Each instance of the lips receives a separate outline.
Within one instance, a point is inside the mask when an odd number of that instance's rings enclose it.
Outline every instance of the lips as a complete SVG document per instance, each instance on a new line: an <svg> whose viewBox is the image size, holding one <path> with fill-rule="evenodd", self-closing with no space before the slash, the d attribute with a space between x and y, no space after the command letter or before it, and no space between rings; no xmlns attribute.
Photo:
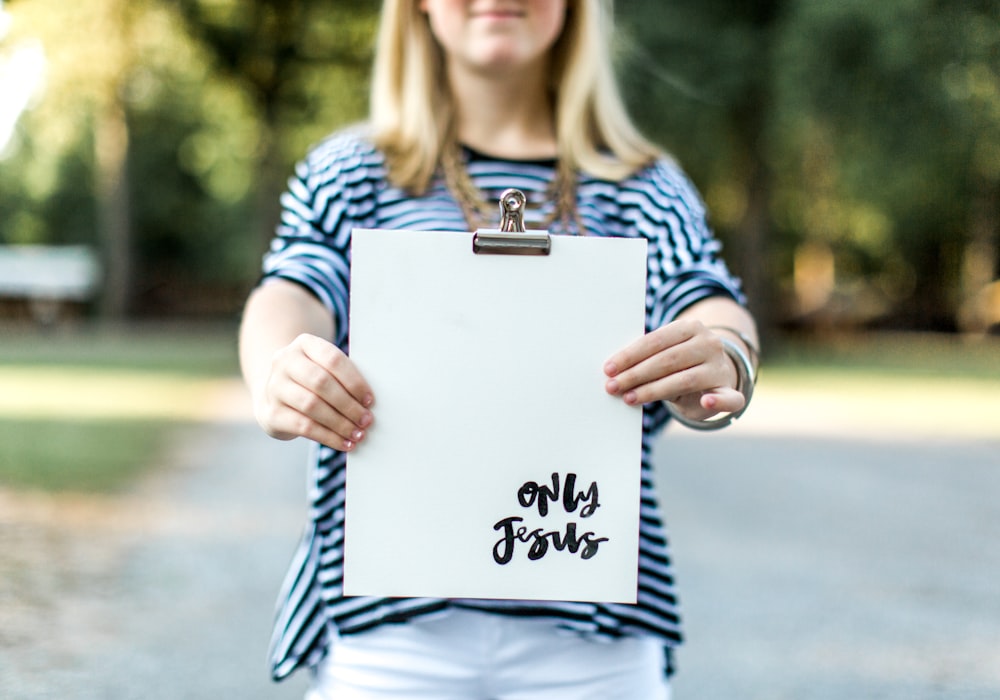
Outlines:
<svg viewBox="0 0 1000 700"><path fill-rule="evenodd" d="M513 6L502 6L478 8L469 13L474 18L519 18L525 15L524 11L521 8Z"/></svg>

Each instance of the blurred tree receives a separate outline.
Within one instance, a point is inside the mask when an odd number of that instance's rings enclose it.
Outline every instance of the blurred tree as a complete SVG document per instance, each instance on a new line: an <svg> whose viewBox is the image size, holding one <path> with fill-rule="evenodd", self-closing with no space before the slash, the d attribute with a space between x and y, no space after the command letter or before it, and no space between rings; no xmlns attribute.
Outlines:
<svg viewBox="0 0 1000 700"><path fill-rule="evenodd" d="M347 120L363 118L367 103L367 75L372 56L374 30L380 4L374 0L178 0L177 4L187 18L191 33L200 38L213 54L217 66L245 89L263 125L260 134L258 179L256 185L258 235L262 241L270 238L276 220L278 199L292 159L303 156L302 131L315 138Z"/></svg>
<svg viewBox="0 0 1000 700"><path fill-rule="evenodd" d="M822 317L910 327L953 328L957 311L996 281L1000 203L1000 5L994 0L838 0L770 0L742 5L734 0L635 0L618 4L620 64L626 95L643 129L675 154L704 192L715 225L762 321L816 324ZM278 192L295 159L331 130L364 116L377 0L95 0L76 4L52 0L14 0L5 6L14 20L9 40L40 39L49 64L43 98L21 118L0 161L0 241L92 244L106 251L110 278L107 311L235 310L253 279L263 244L278 214ZM979 323L977 314L965 313L966 324Z"/></svg>
<svg viewBox="0 0 1000 700"><path fill-rule="evenodd" d="M1000 181L1000 3L978 0L884 0L880 3L846 0L836 3L800 2L782 39L781 64L785 67L776 86L782 106L775 156L782 172L783 214L787 224L807 240L821 241L835 251L836 263L850 283L867 293L853 298L858 305L867 299L885 324L938 329L953 329L962 297L996 276Z"/></svg>
<svg viewBox="0 0 1000 700"><path fill-rule="evenodd" d="M40 157L29 165L24 191L37 205L46 202L60 187L80 157L93 167L93 176L85 179L93 188L93 207L83 207L85 223L89 215L96 221L106 269L102 306L110 316L122 315L132 291L131 227L126 166L129 138L120 91L133 56L129 35L129 12L125 0L103 0L69 5L52 0L10 3L14 20L12 34L41 40L48 60L46 95L32 124L38 131L29 149ZM19 212L15 215L18 225L12 236L25 242L40 236L41 218L37 210L34 214ZM83 148L90 150L89 157L80 153ZM61 216L72 216L73 212L62 212Z"/></svg>
<svg viewBox="0 0 1000 700"><path fill-rule="evenodd" d="M636 112L647 129L679 156L702 187L722 238L736 247L735 265L764 319L777 296L767 285L787 293L780 317L833 313L851 320L946 328L953 323L961 289L974 290L996 275L997 189L1000 74L1000 4L987 0L904 0L820 2L809 0L741 4L724 0L677 0L665 6L646 0L620 7L629 40L623 47L623 64Z"/></svg>
<svg viewBox="0 0 1000 700"><path fill-rule="evenodd" d="M374 10L361 5L321 0L285 3L205 2L204 7L161 0L102 0L72 5L54 0L17 0L10 4L15 32L42 40L49 59L46 89L40 103L22 122L0 171L0 239L10 242L87 242L103 249L108 289L103 310L111 314L235 308L256 274L264 235L276 218L278 191L292 161L311 143L340 124L361 118L366 108L366 65L372 42Z"/></svg>
<svg viewBox="0 0 1000 700"><path fill-rule="evenodd" d="M787 10L788 0L764 0L748 3L731 0L680 0L666 4L652 0L638 0L618 6L624 37L621 48L623 84L637 118L648 133L674 153L703 188L715 223L730 250L728 258L742 280L754 311L765 330L773 323L771 241L771 204L774 179L765 137L767 124L776 117L773 93L775 39Z"/></svg>
<svg viewBox="0 0 1000 700"><path fill-rule="evenodd" d="M14 128L23 111L31 104L40 84L45 64L44 49L37 40L12 42L6 42L12 19L10 15L4 8L4 1L0 0L0 155L4 152L13 134Z"/></svg>

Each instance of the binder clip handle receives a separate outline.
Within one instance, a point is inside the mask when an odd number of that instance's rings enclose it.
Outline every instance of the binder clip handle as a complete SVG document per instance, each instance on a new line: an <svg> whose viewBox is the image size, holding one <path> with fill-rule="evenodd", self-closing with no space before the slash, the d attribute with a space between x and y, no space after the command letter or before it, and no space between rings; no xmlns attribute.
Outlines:
<svg viewBox="0 0 1000 700"><path fill-rule="evenodd" d="M524 209L526 202L526 197L522 191L511 188L504 191L500 197L499 204L501 215L499 231L510 233L526 233L524 222Z"/></svg>
<svg viewBox="0 0 1000 700"><path fill-rule="evenodd" d="M551 238L548 232L527 232L524 223L524 213L526 198L522 191L512 188L504 191L499 200L501 217L499 230L478 230L473 237L473 252L477 254L537 255L549 255L551 248Z"/></svg>

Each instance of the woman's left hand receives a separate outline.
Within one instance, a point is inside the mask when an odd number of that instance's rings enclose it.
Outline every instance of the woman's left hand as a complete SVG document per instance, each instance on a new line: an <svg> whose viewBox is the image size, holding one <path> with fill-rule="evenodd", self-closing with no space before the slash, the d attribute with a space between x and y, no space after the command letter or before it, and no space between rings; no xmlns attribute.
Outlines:
<svg viewBox="0 0 1000 700"><path fill-rule="evenodd" d="M673 402L688 418L703 420L718 414L740 411L745 403L745 396L735 389L738 379L736 368L724 350L721 338L696 319L680 319L665 325L645 335L609 358L604 367L607 376L606 391L610 394L622 397L627 404L636 405L662 400Z"/></svg>

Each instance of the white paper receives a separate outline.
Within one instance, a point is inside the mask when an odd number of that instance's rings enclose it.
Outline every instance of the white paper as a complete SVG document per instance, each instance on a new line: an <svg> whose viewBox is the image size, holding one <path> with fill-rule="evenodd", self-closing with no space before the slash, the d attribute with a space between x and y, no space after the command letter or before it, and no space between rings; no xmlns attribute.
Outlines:
<svg viewBox="0 0 1000 700"><path fill-rule="evenodd" d="M350 327L350 354L376 394L375 423L348 462L345 526L345 594L356 595L636 602L641 444L641 410L605 393L604 361L644 332L646 240L554 236L550 256L473 255L471 233L356 230L353 234ZM564 502L562 491L574 474L573 497ZM556 479L560 492L554 501L544 495Z"/></svg>

